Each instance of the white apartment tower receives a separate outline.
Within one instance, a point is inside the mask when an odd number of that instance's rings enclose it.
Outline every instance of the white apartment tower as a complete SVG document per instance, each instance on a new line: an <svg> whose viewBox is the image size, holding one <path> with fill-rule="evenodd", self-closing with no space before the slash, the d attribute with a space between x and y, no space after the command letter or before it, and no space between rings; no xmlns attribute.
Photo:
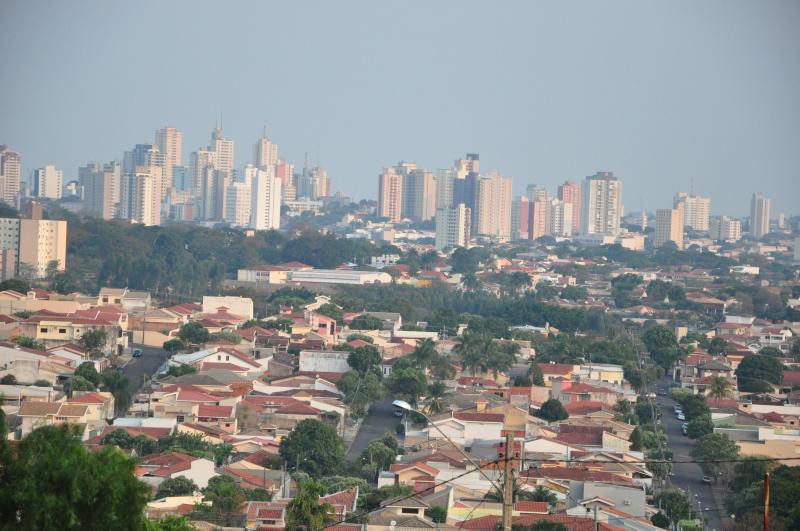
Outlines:
<svg viewBox="0 0 800 531"><path fill-rule="evenodd" d="M266 171L262 170L256 170L252 178L251 201L251 209L250 228L257 230L266 230L279 229L280 225L281 191L281 183L278 178Z"/></svg>
<svg viewBox="0 0 800 531"><path fill-rule="evenodd" d="M487 175L479 177L476 183L475 210L475 219L474 223L476 235L486 237L498 241L508 241L511 237L511 209L513 198L513 180L509 177L504 177L496 172L491 172Z"/></svg>
<svg viewBox="0 0 800 531"><path fill-rule="evenodd" d="M467 247L470 240L471 214L470 209L461 203L460 204L448 207L438 209L436 215L436 226L435 245L438 250L443 250L449 247Z"/></svg>
<svg viewBox="0 0 800 531"><path fill-rule="evenodd" d="M123 184L120 205L120 217L140 223L146 226L161 225L161 213L163 168L159 166L137 166L134 172L123 177Z"/></svg>
<svg viewBox="0 0 800 531"><path fill-rule="evenodd" d="M671 241L675 243L678 249L683 249L684 213L681 208L675 208L671 209L656 209L656 223L653 243L654 247L662 247L666 242Z"/></svg>
<svg viewBox="0 0 800 531"><path fill-rule="evenodd" d="M234 142L222 136L222 129L218 127L212 132L211 143L208 150L214 151L216 155L215 169L232 175L234 164Z"/></svg>
<svg viewBox="0 0 800 531"><path fill-rule="evenodd" d="M543 236L550 234L550 202L544 197L540 197L531 201L529 197L529 239L534 240Z"/></svg>
<svg viewBox="0 0 800 531"><path fill-rule="evenodd" d="M113 161L103 166L96 162L92 162L78 169L79 181L83 191L83 198L86 211L103 219L111 219L115 217L120 197L119 198L122 177L121 164L117 161Z"/></svg>
<svg viewBox="0 0 800 531"><path fill-rule="evenodd" d="M675 195L673 203L674 208L682 208L684 217L684 225L698 231L708 231L710 218L710 198L692 195L684 192L680 192Z"/></svg>
<svg viewBox="0 0 800 531"><path fill-rule="evenodd" d="M599 234L617 236L620 231L620 219L623 214L622 189L622 182L615 177L612 172L599 172L585 179L581 193L583 205L581 215L582 233L586 235Z"/></svg>
<svg viewBox="0 0 800 531"><path fill-rule="evenodd" d="M164 159L163 186L165 189L173 187L173 169L177 166L182 166L182 132L173 127L165 126L155 132L155 144L158 148Z"/></svg>
<svg viewBox="0 0 800 531"><path fill-rule="evenodd" d="M770 211L770 199L763 197L761 193L755 192L751 198L750 219L750 234L751 238L758 239L769 233Z"/></svg>
<svg viewBox="0 0 800 531"><path fill-rule="evenodd" d="M548 203L548 233L555 237L568 237L572 235L573 231L573 204L554 197Z"/></svg>
<svg viewBox="0 0 800 531"><path fill-rule="evenodd" d="M719 216L710 219L709 234L710 238L719 241L737 241L741 239L742 229L740 220L726 216Z"/></svg>
<svg viewBox="0 0 800 531"><path fill-rule="evenodd" d="M558 198L564 202L572 205L572 212L571 216L572 220L572 234L578 234L581 229L581 210L582 206L581 201L581 188L579 184L573 181L567 181L563 184L558 186Z"/></svg>
<svg viewBox="0 0 800 531"><path fill-rule="evenodd" d="M0 145L0 201L3 201L12 206L16 206L19 194L21 170L21 157L19 153L10 149L5 145Z"/></svg>
<svg viewBox="0 0 800 531"><path fill-rule="evenodd" d="M33 175L33 196L39 198L60 199L63 194L63 172L52 165L48 165L44 167L34 170Z"/></svg>

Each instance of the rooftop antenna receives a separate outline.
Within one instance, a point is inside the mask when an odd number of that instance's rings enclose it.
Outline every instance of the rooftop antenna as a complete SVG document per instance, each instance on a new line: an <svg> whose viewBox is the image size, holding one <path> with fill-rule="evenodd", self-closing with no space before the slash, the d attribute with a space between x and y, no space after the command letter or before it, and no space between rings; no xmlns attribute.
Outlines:
<svg viewBox="0 0 800 531"><path fill-rule="evenodd" d="M266 124L264 124L263 127L262 137L266 138Z"/></svg>

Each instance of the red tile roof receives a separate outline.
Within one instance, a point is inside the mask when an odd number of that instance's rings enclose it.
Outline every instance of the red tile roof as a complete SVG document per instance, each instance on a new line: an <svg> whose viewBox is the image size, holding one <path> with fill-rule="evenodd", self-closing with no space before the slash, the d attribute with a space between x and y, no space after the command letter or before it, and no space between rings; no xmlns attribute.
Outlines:
<svg viewBox="0 0 800 531"><path fill-rule="evenodd" d="M578 401L569 403L564 406L566 410L570 415L570 416L583 415L594 412L601 411L613 412L613 407L607 404L597 401Z"/></svg>
<svg viewBox="0 0 800 531"><path fill-rule="evenodd" d="M211 405L201 404L198 406L197 415L198 417L221 418L233 418L233 406L215 406Z"/></svg>
<svg viewBox="0 0 800 531"><path fill-rule="evenodd" d="M548 510L548 502L526 501L518 501L515 505L514 509L521 512L533 513L542 514L547 514Z"/></svg>
<svg viewBox="0 0 800 531"><path fill-rule="evenodd" d="M476 422L489 422L500 423L504 422L505 416L502 414L477 412L454 412L453 417L461 421Z"/></svg>
<svg viewBox="0 0 800 531"><path fill-rule="evenodd" d="M286 405L276 410L274 414L299 415L318 415L322 411L298 401L295 403Z"/></svg>
<svg viewBox="0 0 800 531"><path fill-rule="evenodd" d="M594 519L565 515L536 515L522 515L513 517L513 524L520 526L531 527L537 522L542 520L561 523L565 525L568 531L593 531L595 527ZM497 529L502 517L498 515L490 515L468 520L461 523L459 527L464 529L493 531Z"/></svg>
<svg viewBox="0 0 800 531"><path fill-rule="evenodd" d="M525 470L520 473L521 477L544 478L548 478L558 480L594 481L599 481L617 483L630 483L631 479L616 474L583 468L549 467L544 467L540 468L532 468Z"/></svg>
<svg viewBox="0 0 800 531"><path fill-rule="evenodd" d="M554 374L567 375L572 373L574 369L574 365L564 364L554 364L540 363L537 364L544 374Z"/></svg>

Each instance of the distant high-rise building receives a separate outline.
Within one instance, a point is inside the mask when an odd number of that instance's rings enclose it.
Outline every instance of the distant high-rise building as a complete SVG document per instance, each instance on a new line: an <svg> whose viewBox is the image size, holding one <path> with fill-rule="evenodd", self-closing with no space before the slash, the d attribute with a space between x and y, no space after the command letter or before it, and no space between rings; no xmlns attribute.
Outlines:
<svg viewBox="0 0 800 531"><path fill-rule="evenodd" d="M227 173L231 179L233 171L235 150L233 141L222 136L222 131L221 127L216 127L212 133L209 149L217 154L215 164L215 169Z"/></svg>
<svg viewBox="0 0 800 531"><path fill-rule="evenodd" d="M159 166L137 166L134 172L123 176L120 206L120 217L148 226L156 226L161 224L162 180L163 168Z"/></svg>
<svg viewBox="0 0 800 531"><path fill-rule="evenodd" d="M770 215L770 199L763 197L761 193L755 192L751 198L750 219L750 234L751 238L758 239L769 233Z"/></svg>
<svg viewBox="0 0 800 531"><path fill-rule="evenodd" d="M508 241L511 237L511 220L512 190L513 182L510 177L504 177L495 171L479 177L476 182L475 208L473 225L477 236L487 237L499 241Z"/></svg>
<svg viewBox="0 0 800 531"><path fill-rule="evenodd" d="M727 216L718 216L710 219L709 231L709 235L711 239L719 241L737 241L741 239L742 229L741 221L739 219L731 218Z"/></svg>
<svg viewBox="0 0 800 531"><path fill-rule="evenodd" d="M63 194L63 172L52 165L48 165L44 167L34 170L33 175L33 196L39 198L60 199Z"/></svg>
<svg viewBox="0 0 800 531"><path fill-rule="evenodd" d="M181 165L182 166L173 166L172 170L173 174L172 179L172 186L177 190L182 192L187 191L194 191L194 177L189 167Z"/></svg>
<svg viewBox="0 0 800 531"><path fill-rule="evenodd" d="M549 200L549 195L547 189L539 186L535 184L530 184L526 186L526 195L529 201L532 202L539 200Z"/></svg>
<svg viewBox="0 0 800 531"><path fill-rule="evenodd" d="M512 227L512 231L511 235L512 241L516 241L524 239L528 239L529 228L530 210L529 201L527 196L516 196L512 202L511 218Z"/></svg>
<svg viewBox="0 0 800 531"><path fill-rule="evenodd" d="M156 145L150 144L137 144L133 150L125 152L123 158L122 171L124 175L129 175L135 172L137 167L142 166L155 166L163 168L165 166L164 157Z"/></svg>
<svg viewBox="0 0 800 531"><path fill-rule="evenodd" d="M200 149L190 155L190 172L193 182L193 190L198 197L202 197L202 192L205 186L204 183L207 180L209 171L213 173L217 168L217 161L218 155L214 150Z"/></svg>
<svg viewBox="0 0 800 531"><path fill-rule="evenodd" d="M581 229L581 209L582 205L581 200L581 188L579 184L573 181L565 181L563 184L558 186L558 199L562 200L563 202L568 203L572 206L572 212L571 217L572 221L571 234L578 234Z"/></svg>
<svg viewBox="0 0 800 531"><path fill-rule="evenodd" d="M438 209L436 215L436 228L435 245L438 250L443 250L449 247L466 247L470 240L471 212L464 204L459 204L451 207L446 207Z"/></svg>
<svg viewBox="0 0 800 531"><path fill-rule="evenodd" d="M529 201L530 208L529 221L529 239L534 240L550 233L549 227L550 215L549 209L551 204L546 197L539 197L535 195L536 199Z"/></svg>
<svg viewBox="0 0 800 531"><path fill-rule="evenodd" d="M615 177L612 172L600 172L586 178L581 192L582 202L581 219L582 233L586 235L599 234L617 236L620 231L620 219L623 214L622 189L622 182Z"/></svg>
<svg viewBox="0 0 800 531"><path fill-rule="evenodd" d="M251 213L250 228L257 230L276 230L280 228L281 191L281 181L275 176L264 170L256 170L252 178L251 201Z"/></svg>
<svg viewBox="0 0 800 531"><path fill-rule="evenodd" d="M454 198L454 182L457 177L456 169L448 168L437 170L436 178L436 203L437 209L452 206Z"/></svg>
<svg viewBox="0 0 800 531"><path fill-rule="evenodd" d="M653 243L654 247L660 247L669 241L673 241L679 250L683 248L684 214L682 208L675 208L671 209L656 209L656 223Z"/></svg>
<svg viewBox="0 0 800 531"><path fill-rule="evenodd" d="M396 167L386 167L378 178L378 216L387 218L392 222L399 222L402 218L403 188L403 184L404 176L396 171Z"/></svg>
<svg viewBox="0 0 800 531"><path fill-rule="evenodd" d="M305 166L302 173L296 178L297 196L306 198L312 200L316 200L322 197L326 197L330 196L330 181L327 172L324 168L317 166L310 168Z"/></svg>
<svg viewBox="0 0 800 531"><path fill-rule="evenodd" d="M402 217L410 219L417 222L430 220L434 217L436 210L436 182L433 172L427 171L420 169L415 169L404 175L402 194Z"/></svg>
<svg viewBox="0 0 800 531"><path fill-rule="evenodd" d="M257 168L268 171L275 176L276 167L279 161L278 156L278 146L269 139L266 135L266 129L260 139L253 145L253 165Z"/></svg>
<svg viewBox="0 0 800 531"><path fill-rule="evenodd" d="M62 220L19 219L19 248L18 259L21 268L25 265L30 267L36 278L45 278L50 263L57 262L57 271L65 271L66 265L67 222Z"/></svg>
<svg viewBox="0 0 800 531"><path fill-rule="evenodd" d="M113 219L116 215L122 177L121 164L117 161L113 161L104 166L96 162L89 163L78 170L79 180L83 193L84 207L87 212L103 219Z"/></svg>
<svg viewBox="0 0 800 531"><path fill-rule="evenodd" d="M163 185L164 189L174 187L174 167L182 165L182 132L173 127L165 126L155 132L155 144L158 148L164 159Z"/></svg>
<svg viewBox="0 0 800 531"><path fill-rule="evenodd" d="M548 233L555 237L570 237L573 233L573 227L572 216L574 211L573 204L554 197L548 201Z"/></svg>
<svg viewBox="0 0 800 531"><path fill-rule="evenodd" d="M252 197L252 183L254 178L257 177L258 168L252 165L249 165L245 167L240 180L229 184L226 195L226 199L225 220L232 225L241 226L249 226L251 219Z"/></svg>
<svg viewBox="0 0 800 531"><path fill-rule="evenodd" d="M21 165L21 157L19 153L10 149L5 145L0 145L0 200L12 206L16 206L18 202L20 187Z"/></svg>
<svg viewBox="0 0 800 531"><path fill-rule="evenodd" d="M800 263L800 233L799 233L795 235L794 242L793 258L795 263Z"/></svg>
<svg viewBox="0 0 800 531"><path fill-rule="evenodd" d="M682 209L684 218L684 225L698 231L709 231L710 209L711 198L692 195L684 192L680 192L675 195L673 203L674 208L678 208Z"/></svg>
<svg viewBox="0 0 800 531"><path fill-rule="evenodd" d="M227 202L226 197L228 188L232 181L232 176L230 172L207 168L205 173L200 195L201 200L200 207L200 215L201 219L212 221L221 221L225 219Z"/></svg>

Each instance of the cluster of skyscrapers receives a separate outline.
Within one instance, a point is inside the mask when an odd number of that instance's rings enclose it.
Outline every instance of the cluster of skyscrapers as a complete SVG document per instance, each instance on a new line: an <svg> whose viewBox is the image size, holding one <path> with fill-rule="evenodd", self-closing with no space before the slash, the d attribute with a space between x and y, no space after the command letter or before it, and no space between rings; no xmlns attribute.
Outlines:
<svg viewBox="0 0 800 531"><path fill-rule="evenodd" d="M20 204L20 196L54 200L69 196L77 198L81 210L105 219L119 218L147 225L159 225L166 220L223 223L260 230L277 229L280 225L281 205L286 204L302 210L304 205L313 211L319 199L330 196L330 181L324 168L305 165L301 173L295 174L293 164L279 158L278 147L264 134L253 145L251 161L243 167L235 168L235 143L224 136L220 126L213 130L209 144L191 153L187 165L183 156L183 133L173 127L166 127L155 131L153 143L136 145L119 159L105 163L91 162L79 168L77 180L64 183L63 172L52 165L33 170L29 183L20 190L20 155L4 146L0 147L0 198L15 207Z"/></svg>
<svg viewBox="0 0 800 531"><path fill-rule="evenodd" d="M394 166L384 168L378 178L378 215L394 222L405 220L420 222L435 219L437 249L466 245L471 241L507 241L532 240L545 236L576 239L585 243L621 243L627 247L640 249L644 247L644 235L623 230L621 221L624 216L623 183L610 172L599 172L585 178L582 183L567 181L557 187L557 192L553 197L545 188L532 184L528 185L524 195L512 196L512 178L502 176L496 170L481 174L479 154L467 154L465 158L456 160L453 167L434 172L418 168L414 162L401 162ZM683 191L675 195L672 208L655 210L655 227L649 238L655 248L672 241L679 248L684 248L684 233L689 230L708 234L710 238L720 241L736 241L742 237L742 221L728 216L711 217L711 199ZM753 238L759 238L769 232L769 200L756 193L751 201L750 233ZM648 224L647 214L643 212L636 221L644 232Z"/></svg>

